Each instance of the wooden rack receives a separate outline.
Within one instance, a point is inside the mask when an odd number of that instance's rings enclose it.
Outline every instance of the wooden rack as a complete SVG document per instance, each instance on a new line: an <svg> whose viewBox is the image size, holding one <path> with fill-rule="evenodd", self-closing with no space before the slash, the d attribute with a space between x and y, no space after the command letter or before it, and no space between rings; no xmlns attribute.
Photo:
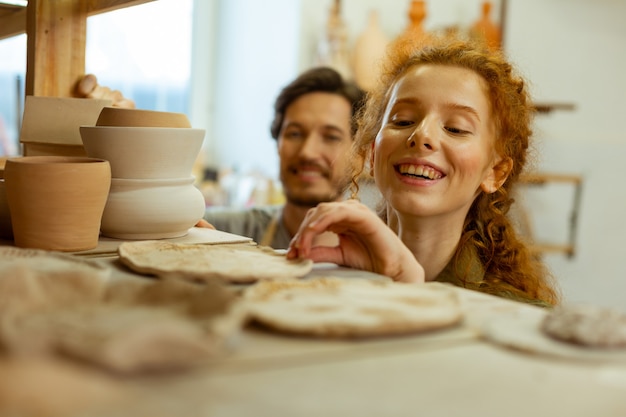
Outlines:
<svg viewBox="0 0 626 417"><path fill-rule="evenodd" d="M520 186L542 186L551 183L558 183L571 184L574 188L573 200L569 214L568 223L569 227L567 241L563 243L544 243L535 241L534 233L531 224L530 217L526 209L522 209L520 215L522 224L524 231L528 236L532 243L531 248L539 255L551 253L562 253L571 258L575 256L578 219L581 200L583 179L581 175L576 175L549 173L538 173L525 175L520 177Z"/></svg>
<svg viewBox="0 0 626 417"><path fill-rule="evenodd" d="M92 15L150 2L154 0L29 0L26 7L22 7L0 3L0 39L27 33L26 95L65 97L72 97L77 83L85 74L85 53L87 18Z"/></svg>

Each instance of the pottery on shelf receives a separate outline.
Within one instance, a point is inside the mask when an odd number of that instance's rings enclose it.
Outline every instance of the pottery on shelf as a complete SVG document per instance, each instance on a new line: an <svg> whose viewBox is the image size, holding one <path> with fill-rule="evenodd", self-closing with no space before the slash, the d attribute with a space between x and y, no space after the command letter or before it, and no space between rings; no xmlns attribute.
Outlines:
<svg viewBox="0 0 626 417"><path fill-rule="evenodd" d="M11 222L10 212L6 195L5 179L0 178L0 239L13 239L12 227Z"/></svg>
<svg viewBox="0 0 626 417"><path fill-rule="evenodd" d="M98 244L101 219L111 184L111 171L109 162L102 159L83 157L46 156L27 156L7 159L4 173L6 194L11 216L11 222L15 246L26 248L34 248L59 251L81 251L95 248Z"/></svg>
<svg viewBox="0 0 626 417"><path fill-rule="evenodd" d="M112 178L139 179L151 179L184 178L192 174L193 167L202 145L205 133L205 129L187 128L141 127L95 126L80 126L80 132L85 150L88 156L107 160L111 163Z"/></svg>
<svg viewBox="0 0 626 417"><path fill-rule="evenodd" d="M350 54L348 42L348 29L344 20L341 14L341 0L334 0L329 11L327 18L325 30L318 44L315 65L320 66L329 66L337 71L346 79L352 79L352 69L350 63Z"/></svg>
<svg viewBox="0 0 626 417"><path fill-rule="evenodd" d="M113 178L111 182L111 188L102 219L101 232L103 236L120 239L154 239L171 238L183 236L203 217L205 208L205 201L201 192L194 184L194 176L184 178L162 179L135 179Z"/></svg>
<svg viewBox="0 0 626 417"><path fill-rule="evenodd" d="M407 11L407 16L409 21L403 32L394 39L390 48L393 50L396 49L403 52L406 48L413 49L416 47L421 46L428 42L430 35L424 30L424 22L427 16L427 6L425 0L412 0Z"/></svg>
<svg viewBox="0 0 626 417"><path fill-rule="evenodd" d="M470 35L475 38L484 41L488 47L495 50L501 48L501 31L499 26L493 22L491 17L492 5L491 1L483 1L481 8L481 17L476 21L474 23L470 29Z"/></svg>
<svg viewBox="0 0 626 417"><path fill-rule="evenodd" d="M96 126L115 126L138 127L161 127L190 128L191 126L190 122L185 114L181 113L159 111L129 108L113 107L103 107L96 122Z"/></svg>
<svg viewBox="0 0 626 417"><path fill-rule="evenodd" d="M375 86L380 73L380 67L384 57L389 40L381 28L379 23L378 12L371 9L367 26L358 37L355 44L353 56L353 64L354 78L359 87L366 91L371 91Z"/></svg>

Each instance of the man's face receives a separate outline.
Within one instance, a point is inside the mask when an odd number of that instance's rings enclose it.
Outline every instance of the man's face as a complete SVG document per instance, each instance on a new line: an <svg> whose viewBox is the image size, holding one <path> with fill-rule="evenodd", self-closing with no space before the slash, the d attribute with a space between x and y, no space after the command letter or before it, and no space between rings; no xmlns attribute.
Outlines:
<svg viewBox="0 0 626 417"><path fill-rule="evenodd" d="M278 139L278 151L280 159L280 175L287 201L298 206L313 207L320 203L339 199L350 181L350 159L349 152L352 144L351 127L351 104L347 99L337 94L322 92L312 92L299 97L287 108Z"/></svg>

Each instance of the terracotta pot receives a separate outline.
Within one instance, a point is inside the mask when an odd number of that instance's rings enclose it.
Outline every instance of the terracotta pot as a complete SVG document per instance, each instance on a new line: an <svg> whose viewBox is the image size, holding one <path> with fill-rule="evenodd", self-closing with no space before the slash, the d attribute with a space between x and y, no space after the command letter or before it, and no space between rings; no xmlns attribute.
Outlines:
<svg viewBox="0 0 626 417"><path fill-rule="evenodd" d="M386 49L389 41L382 29L380 25L377 11L371 10L368 22L366 29L357 37L353 52L353 67L355 81L364 90L369 91L373 90L377 83L380 71L380 66L384 59Z"/></svg>
<svg viewBox="0 0 626 417"><path fill-rule="evenodd" d="M111 163L112 178L137 179L152 179L185 178L191 175L193 167L202 145L205 133L205 129L183 128L138 127L86 126L81 126L80 132L86 153L90 157L105 159Z"/></svg>
<svg viewBox="0 0 626 417"><path fill-rule="evenodd" d="M0 179L0 239L13 239L12 227L11 222L10 212L6 195L6 190L5 183L4 179Z"/></svg>
<svg viewBox="0 0 626 417"><path fill-rule="evenodd" d="M190 122L186 115L182 113L155 111L151 110L123 108L119 107L103 107L96 122L96 126L109 126L160 127L191 128Z"/></svg>
<svg viewBox="0 0 626 417"><path fill-rule="evenodd" d="M111 182L110 162L100 159L81 157L47 156L26 156L7 160L4 174L7 198L10 210L15 245L19 247L63 251L78 251L92 249L98 245L99 229Z"/></svg>
<svg viewBox="0 0 626 417"><path fill-rule="evenodd" d="M171 179L127 179L113 178L111 182L111 188L102 219L101 231L103 236L121 239L154 239L171 238L183 236L203 217L205 208L204 198L200 190L194 186L194 177Z"/></svg>

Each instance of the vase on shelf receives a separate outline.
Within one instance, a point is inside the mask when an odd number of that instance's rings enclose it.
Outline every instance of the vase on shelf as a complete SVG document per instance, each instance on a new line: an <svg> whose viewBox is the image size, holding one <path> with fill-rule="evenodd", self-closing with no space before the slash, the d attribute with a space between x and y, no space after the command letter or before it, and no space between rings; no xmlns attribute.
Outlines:
<svg viewBox="0 0 626 417"><path fill-rule="evenodd" d="M327 66L333 68L342 75L342 77L349 80L352 79L352 72L350 66L350 55L348 45L348 37L346 25L341 15L341 4L340 0L334 0L329 13L326 24L324 33L318 45L317 54L315 61L316 65L321 66Z"/></svg>
<svg viewBox="0 0 626 417"><path fill-rule="evenodd" d="M428 39L428 35L423 26L425 20L427 16L427 11L426 2L422 0L412 0L409 7L407 14L409 21L404 31L394 39L392 48L399 50L408 49L413 49L417 45L425 43Z"/></svg>
<svg viewBox="0 0 626 417"><path fill-rule="evenodd" d="M375 10L371 10L366 28L358 37L356 41L353 53L353 65L354 79L358 86L366 91L372 90L377 81L380 71L380 67L384 58L386 49L389 43L389 40L383 31L380 25L378 12Z"/></svg>
<svg viewBox="0 0 626 417"><path fill-rule="evenodd" d="M501 47L501 31L499 26L493 22L491 17L492 3L488 1L482 2L482 9L481 16L472 26L470 30L470 37L484 41L489 48L498 49Z"/></svg>

